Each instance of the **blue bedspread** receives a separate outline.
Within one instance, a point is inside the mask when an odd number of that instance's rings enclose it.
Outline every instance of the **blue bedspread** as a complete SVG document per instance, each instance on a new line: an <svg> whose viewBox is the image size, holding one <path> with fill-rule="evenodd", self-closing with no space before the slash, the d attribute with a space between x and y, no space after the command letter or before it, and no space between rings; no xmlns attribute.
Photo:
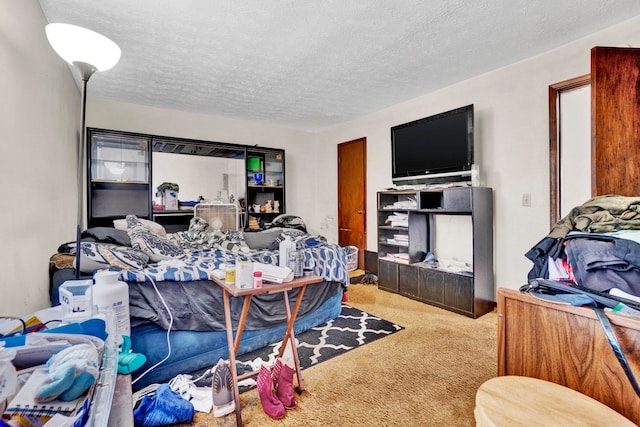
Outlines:
<svg viewBox="0 0 640 427"><path fill-rule="evenodd" d="M269 264L278 264L278 252L268 251L263 251L247 254L241 254L237 252L204 248L193 250L183 258L162 261L155 265L147 267L141 270L122 270L120 279L129 282L151 282L150 277L155 281L184 281L208 280L215 269L220 269L222 264L239 260L247 260ZM324 280L348 284L349 280L348 271L346 265L346 250L338 245L328 243L317 247L302 249L306 261L313 260L313 274L320 276Z"/></svg>

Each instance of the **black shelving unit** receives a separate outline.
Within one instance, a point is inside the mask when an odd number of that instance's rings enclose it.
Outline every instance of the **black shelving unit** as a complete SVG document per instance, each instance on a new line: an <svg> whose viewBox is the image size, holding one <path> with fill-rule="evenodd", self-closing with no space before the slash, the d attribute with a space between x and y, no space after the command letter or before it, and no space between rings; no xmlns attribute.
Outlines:
<svg viewBox="0 0 640 427"><path fill-rule="evenodd" d="M386 191L378 193L378 264L379 287L390 292L394 292L474 318L480 317L492 310L495 304L495 294L493 260L493 197L491 188L481 187L454 187L438 190L422 191ZM433 267L423 261L426 254L434 250L435 220L436 215L465 215L471 217L472 235L473 272L452 272ZM407 227L390 227L387 222L389 214L395 212L406 213L408 218ZM407 236L407 246L388 241L389 236L405 232ZM414 208L399 209L396 204L409 199L417 201ZM405 251L408 255L408 262L398 262L393 255Z"/></svg>
<svg viewBox="0 0 640 427"><path fill-rule="evenodd" d="M154 220L165 226L168 231L188 230L190 217L194 214L192 210L153 210L153 199L156 189L152 188L153 152L189 156L204 156L239 160L245 164L244 178L238 175L238 185L245 188L245 204L242 208L245 228L249 223L248 215L257 217L261 226L267 225L277 216L286 212L285 169L285 152L281 149L163 136L94 128L87 128L88 147L87 152L88 190L87 199L88 227L113 226L113 220L122 218L128 214L134 214L141 218ZM259 209L268 203L271 209ZM258 206L257 212L252 208Z"/></svg>

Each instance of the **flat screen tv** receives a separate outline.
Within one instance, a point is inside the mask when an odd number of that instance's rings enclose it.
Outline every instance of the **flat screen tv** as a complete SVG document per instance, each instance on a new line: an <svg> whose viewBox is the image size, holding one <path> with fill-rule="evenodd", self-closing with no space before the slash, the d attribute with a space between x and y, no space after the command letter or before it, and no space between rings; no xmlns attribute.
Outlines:
<svg viewBox="0 0 640 427"><path fill-rule="evenodd" d="M392 164L392 176L394 184L425 182L425 179L447 176L469 176L474 160L474 115L473 104L392 127L391 132Z"/></svg>

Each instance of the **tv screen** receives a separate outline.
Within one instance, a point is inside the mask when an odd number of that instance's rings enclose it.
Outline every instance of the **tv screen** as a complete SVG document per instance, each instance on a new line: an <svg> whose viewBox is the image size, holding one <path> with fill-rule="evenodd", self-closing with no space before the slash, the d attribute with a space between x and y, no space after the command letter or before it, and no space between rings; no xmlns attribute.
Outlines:
<svg viewBox="0 0 640 427"><path fill-rule="evenodd" d="M463 107L400 125L391 128L392 161L392 177L395 182L441 174L454 174L459 172L470 171L473 163L473 148L474 140L473 133L474 123L473 104Z"/></svg>

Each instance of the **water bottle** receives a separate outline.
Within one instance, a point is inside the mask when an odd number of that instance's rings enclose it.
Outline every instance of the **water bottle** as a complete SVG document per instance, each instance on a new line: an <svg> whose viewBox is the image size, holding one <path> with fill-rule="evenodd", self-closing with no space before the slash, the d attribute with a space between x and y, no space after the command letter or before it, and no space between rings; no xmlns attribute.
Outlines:
<svg viewBox="0 0 640 427"><path fill-rule="evenodd" d="M100 271L94 274L93 297L93 303L100 309L110 309L114 311L115 317L117 323L118 343L121 344L122 340L121 335L125 335L130 336L129 300L128 285L124 282L118 280L120 273L116 271Z"/></svg>
<svg viewBox="0 0 640 427"><path fill-rule="evenodd" d="M288 263L289 259L289 253L295 250L295 242L293 242L287 234L284 239L284 240L279 243L279 267L288 267L292 269L294 268Z"/></svg>
<svg viewBox="0 0 640 427"><path fill-rule="evenodd" d="M289 253L289 266L294 274L294 278L298 278L303 276L303 272L302 253L294 250Z"/></svg>

